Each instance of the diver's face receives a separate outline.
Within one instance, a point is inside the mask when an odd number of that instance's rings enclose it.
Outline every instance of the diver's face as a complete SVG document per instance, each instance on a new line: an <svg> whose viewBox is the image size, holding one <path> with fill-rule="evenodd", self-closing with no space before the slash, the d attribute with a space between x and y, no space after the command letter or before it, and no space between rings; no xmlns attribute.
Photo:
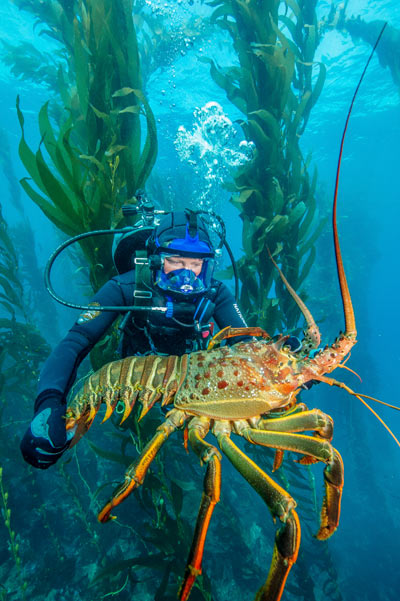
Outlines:
<svg viewBox="0 0 400 601"><path fill-rule="evenodd" d="M190 270L197 276L200 274L202 267L203 263L203 259L196 258L192 257L183 257L178 255L176 256L169 256L164 258L164 265L163 269L165 274L167 274L175 270L183 269Z"/></svg>

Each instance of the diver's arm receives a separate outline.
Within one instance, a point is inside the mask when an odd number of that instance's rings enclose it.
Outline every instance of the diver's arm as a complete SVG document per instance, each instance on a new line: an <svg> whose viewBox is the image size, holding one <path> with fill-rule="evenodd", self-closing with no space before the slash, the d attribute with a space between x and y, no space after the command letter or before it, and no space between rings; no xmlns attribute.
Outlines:
<svg viewBox="0 0 400 601"><path fill-rule="evenodd" d="M41 395L50 389L60 392L64 400L75 379L77 370L82 361L120 313L107 311L97 312L95 304L92 312L86 311L80 315L65 337L55 348L44 364L40 376L38 390L39 399ZM126 304L123 289L117 279L112 279L103 286L91 300L90 304L96 303L101 306L122 306Z"/></svg>
<svg viewBox="0 0 400 601"><path fill-rule="evenodd" d="M229 326L236 328L244 327L248 327L242 314L234 297L225 284L221 283L218 289L217 295L214 301L215 305L215 308L213 316L217 324L220 329ZM253 339L252 337L246 336L241 336L227 339L227 344L232 345L241 342L247 342Z"/></svg>
<svg viewBox="0 0 400 601"><path fill-rule="evenodd" d="M20 443L21 452L25 460L34 467L42 469L47 469L57 462L69 446L74 431L66 432L65 417L66 396L75 379L77 368L83 359L115 319L120 312L96 312L95 305L92 312L84 312L78 319L67 335L57 346L44 364L39 381L39 393L35 401L33 418ZM95 296L91 302L106 306L122 306L127 304L123 286L121 286L121 278L115 278L107 283Z"/></svg>

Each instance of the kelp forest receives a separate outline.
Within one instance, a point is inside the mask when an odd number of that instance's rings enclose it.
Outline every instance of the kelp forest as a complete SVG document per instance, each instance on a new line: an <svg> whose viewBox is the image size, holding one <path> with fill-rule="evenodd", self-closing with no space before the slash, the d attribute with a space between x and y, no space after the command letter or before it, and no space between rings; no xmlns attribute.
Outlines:
<svg viewBox="0 0 400 601"><path fill-rule="evenodd" d="M292 286L306 303L310 299L306 281L317 258L318 241L329 225L325 200L319 191L317 164L302 152L302 138L324 87L327 67L316 55L321 39L331 30L372 47L380 22L346 14L347 3L329 5L322 19L317 12L318 0L212 0L205 2L172 3L170 9L146 0L12 0L11 4L21 20L31 24L39 45L18 36L1 44L1 61L9 76L21 83L13 114L18 131L18 170L9 162L11 140L6 130L1 131L0 163L7 196L18 217L11 225L0 212L0 445L4 451L0 462L1 558L0 601L135 599L161 601L175 600L192 540L205 470L194 454L186 451L181 433L172 437L158 454L144 482L118 510L118 518L103 527L96 518L101 503L147 443L164 416L156 408L139 421L140 406L123 422L117 411L104 425L94 425L86 437L50 470L36 470L21 461L19 441L30 420L39 372L53 345L72 324L59 315L43 285L43 261L35 252L39 234L25 215L26 206L34 203L58 243L85 232L125 227L122 205L136 206L143 189L158 209L171 209L158 167L160 139L157 101L151 95L158 72L191 52L194 70L201 64L242 139L252 146L250 158L228 172L221 186L227 199L223 209L237 215L241 251L235 257L240 282L238 304L249 325L262 327L272 336L282 332L301 336L304 320L269 257L270 251ZM252 598L266 577L276 529L264 506L234 470L223 463L223 488L207 539L204 564L190 597L191 601L220 601ZM285 599L339 601L344 599L329 542L316 540L322 492L321 469L297 464L289 452L273 478L296 499L303 532L300 555L285 588ZM70 250L64 268L85 302L116 273L112 256L112 236L84 238ZM80 377L117 358L118 323L96 346L81 366ZM389 67L394 84L399 86L399 31L388 25L388 35L377 51L381 67ZM275 453L244 442L243 449L264 470L271 474ZM196 201L176 192L172 202L173 209L196 208ZM32 119L29 94L39 90L43 103ZM228 286L233 287L233 269L222 261L219 267Z"/></svg>

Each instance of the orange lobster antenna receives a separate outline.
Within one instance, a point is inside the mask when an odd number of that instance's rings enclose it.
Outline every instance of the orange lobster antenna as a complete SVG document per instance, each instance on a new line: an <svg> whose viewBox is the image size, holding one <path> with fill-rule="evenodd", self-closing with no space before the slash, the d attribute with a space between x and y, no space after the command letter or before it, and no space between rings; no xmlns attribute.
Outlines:
<svg viewBox="0 0 400 601"><path fill-rule="evenodd" d="M400 411L400 407L381 401L381 400L371 396L361 393L354 393L356 394L361 397L362 397L366 398L383 405L396 410Z"/></svg>
<svg viewBox="0 0 400 601"><path fill-rule="evenodd" d="M336 367L345 369L353 374L362 382L362 379L359 374L344 364L340 364Z"/></svg>
<svg viewBox="0 0 400 601"><path fill-rule="evenodd" d="M319 376L314 379L323 382L331 386L336 386L341 388L345 390L350 394L355 397L363 403L380 422L389 433L395 441L400 448L400 442L393 432L391 430L384 421L369 405L362 397L365 397L387 406L400 411L400 408L393 405L390 405L372 397L366 396L368 395L360 394L355 392L342 382L338 381L334 379L323 376Z"/></svg>
<svg viewBox="0 0 400 601"><path fill-rule="evenodd" d="M277 270L288 291L298 306L301 312L306 320L308 328L307 329L307 333L312 343L312 348L317 348L320 343L320 334L319 330L311 313L299 296L290 284L286 278L276 262L273 257L268 246L267 247L267 251L270 259Z"/></svg>
<svg viewBox="0 0 400 601"><path fill-rule="evenodd" d="M359 89L365 74L376 48L381 38L387 24L386 21L381 30L365 66L353 96L347 116L341 141L337 169L334 195L333 212L333 228L334 244L337 268L345 319L345 334L356 334L356 328L354 312L350 294L344 270L338 235L336 215L337 209L337 200L341 163L343 151L344 141L353 105Z"/></svg>

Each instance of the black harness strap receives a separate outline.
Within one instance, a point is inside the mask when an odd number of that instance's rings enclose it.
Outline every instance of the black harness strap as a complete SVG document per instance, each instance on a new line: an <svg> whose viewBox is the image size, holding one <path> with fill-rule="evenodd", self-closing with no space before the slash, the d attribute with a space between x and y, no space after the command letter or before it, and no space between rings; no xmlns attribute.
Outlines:
<svg viewBox="0 0 400 601"><path fill-rule="evenodd" d="M135 287L133 297L134 306L150 306L152 303L153 292L152 291L152 279L147 252L144 250L136 250L134 260L135 268Z"/></svg>

